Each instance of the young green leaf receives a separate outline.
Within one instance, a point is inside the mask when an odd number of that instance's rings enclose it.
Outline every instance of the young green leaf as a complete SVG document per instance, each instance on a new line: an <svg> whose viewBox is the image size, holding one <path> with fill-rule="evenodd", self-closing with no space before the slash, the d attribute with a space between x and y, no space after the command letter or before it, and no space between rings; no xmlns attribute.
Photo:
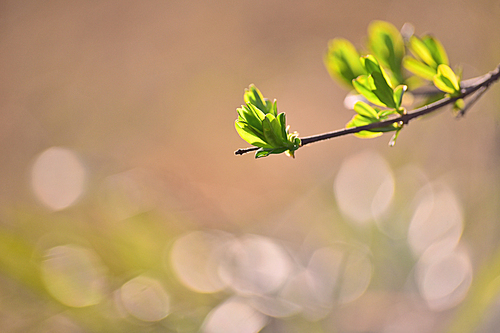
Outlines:
<svg viewBox="0 0 500 333"><path fill-rule="evenodd" d="M282 146L281 133L281 129L279 125L275 123L279 122L277 120L272 114L267 114L265 119L263 120L262 125L263 129L264 137L267 143L271 145L273 147L278 147ZM279 133L276 133L276 125L278 126Z"/></svg>
<svg viewBox="0 0 500 333"><path fill-rule="evenodd" d="M380 72L374 72L370 75L373 77L376 89L372 91L384 105L390 108L397 108L394 97L394 92L387 82L385 78Z"/></svg>
<svg viewBox="0 0 500 333"><path fill-rule="evenodd" d="M444 64L448 65L449 64L448 57L444 48L440 41L434 37L430 35L425 35L422 39L422 40L425 44L431 53L433 58L437 64Z"/></svg>
<svg viewBox="0 0 500 333"><path fill-rule="evenodd" d="M357 114L346 124L346 128L349 128L362 126L370 124L374 122L379 121L373 119L362 116L358 114ZM356 136L360 138L374 138L382 135L383 133L382 132L372 131L360 131L360 132L353 134Z"/></svg>
<svg viewBox="0 0 500 333"><path fill-rule="evenodd" d="M271 151L272 150L266 149L260 149L256 152L255 157L256 158L266 157L270 155Z"/></svg>
<svg viewBox="0 0 500 333"><path fill-rule="evenodd" d="M409 41L409 47L412 53L429 67L435 69L436 69L439 63L436 62L431 51L425 43L419 38L415 36L412 36Z"/></svg>
<svg viewBox="0 0 500 333"><path fill-rule="evenodd" d="M260 148L256 154L256 158L268 156L270 154L277 154L285 152L292 156L295 150L300 147L301 141L296 133L290 134L286 122L286 117L284 113L277 115L277 105L276 100L272 103L266 99L253 84L249 88L245 90L244 97L246 104L239 108L237 108L238 118L235 123L235 127L239 135L246 141L252 145Z"/></svg>
<svg viewBox="0 0 500 333"><path fill-rule="evenodd" d="M280 125L281 132L281 136L284 141L288 140L287 139L287 131L288 129L286 123L286 117L285 113L280 113L277 118Z"/></svg>
<svg viewBox="0 0 500 333"><path fill-rule="evenodd" d="M416 75L425 79L429 81L433 81L434 75L436 75L436 70L423 63L419 61L414 58L408 56L404 58L403 63L404 67L409 71Z"/></svg>
<svg viewBox="0 0 500 333"><path fill-rule="evenodd" d="M399 108L400 110L402 104L403 96L407 89L407 86L405 85L400 85L395 88L393 93L394 99L394 101L396 105L395 109L399 111Z"/></svg>
<svg viewBox="0 0 500 333"><path fill-rule="evenodd" d="M444 77L441 75L436 75L433 81L435 86L442 91L449 94L453 94L455 91L452 83L448 78Z"/></svg>
<svg viewBox="0 0 500 333"><path fill-rule="evenodd" d="M378 120L379 118L378 112L372 107L368 104L364 102L360 101L358 101L354 106L354 111L355 111L360 115L364 117Z"/></svg>
<svg viewBox="0 0 500 333"><path fill-rule="evenodd" d="M397 112L394 110L379 110L378 108L374 108L367 104L359 100L355 105L354 110L358 113L347 123L346 128L357 127L379 122L386 119L390 115ZM398 127L396 123L392 124L392 125L374 129L362 131L353 135L362 138L372 138L380 136L383 132L387 132L397 130Z"/></svg>
<svg viewBox="0 0 500 333"><path fill-rule="evenodd" d="M247 105L249 104L254 106L266 114L271 112L276 117L276 112L272 102L264 98L260 91L256 87L255 85L251 84L248 89L245 89L244 100Z"/></svg>
<svg viewBox="0 0 500 333"><path fill-rule="evenodd" d="M382 76L383 76L385 84L391 88L392 90L392 84L390 78L387 73L380 65L376 58L372 55L368 55L361 58L361 59L368 74L378 73Z"/></svg>
<svg viewBox="0 0 500 333"><path fill-rule="evenodd" d="M438 75L440 75L449 79L455 91L459 91L460 90L460 86L458 77L448 65L442 64L438 66Z"/></svg>
<svg viewBox="0 0 500 333"><path fill-rule="evenodd" d="M246 141L250 144L257 147L262 147L269 148L272 146L268 144L267 144L264 138L262 138L260 133L257 132L254 128L250 126L246 123L240 121L236 121L235 123L235 127L238 133L242 139Z"/></svg>
<svg viewBox="0 0 500 333"><path fill-rule="evenodd" d="M465 103L464 99L459 99L457 100L456 100L453 106L453 110L457 112L463 110L465 107Z"/></svg>
<svg viewBox="0 0 500 333"><path fill-rule="evenodd" d="M460 92L460 84L458 78L451 68L447 65L442 64L438 66L437 74L434 77L433 81L436 87L444 92L452 95Z"/></svg>
<svg viewBox="0 0 500 333"><path fill-rule="evenodd" d="M384 120L388 118L389 116L394 115L398 115L398 112L394 109L388 109L386 110L382 110L378 112L378 117L379 115L380 120Z"/></svg>
<svg viewBox="0 0 500 333"><path fill-rule="evenodd" d="M271 154L280 154L288 151L287 150L286 148L261 148L263 149L259 149L256 153L255 158L266 157L270 155ZM290 155L293 156L293 154Z"/></svg>
<svg viewBox="0 0 500 333"><path fill-rule="evenodd" d="M382 21L373 21L368 28L369 48L371 51L380 62L384 66L390 70L397 83L403 83L402 64L402 60L405 54L404 41L398 29L390 23Z"/></svg>
<svg viewBox="0 0 500 333"><path fill-rule="evenodd" d="M361 58L366 70L370 75L363 75L353 80L353 85L355 89L367 99L367 100L376 105L391 108L398 108L396 101L400 96L395 97L393 89L389 78L384 69L379 64L373 55L369 55Z"/></svg>
<svg viewBox="0 0 500 333"><path fill-rule="evenodd" d="M373 91L376 89L373 78L372 76L362 75L354 79L352 83L357 92L362 95L370 102L376 105L381 106L386 106L376 95Z"/></svg>
<svg viewBox="0 0 500 333"><path fill-rule="evenodd" d="M331 77L348 87L352 88L352 80L359 76L366 73L360 59L360 55L353 45L347 40L341 38L337 38L330 41L328 45L328 50L324 57L324 63Z"/></svg>
<svg viewBox="0 0 500 333"><path fill-rule="evenodd" d="M265 114L251 104L247 104L237 109L237 111L239 115L239 120L243 121L247 123L251 126L257 129L260 129L262 120L265 118Z"/></svg>
<svg viewBox="0 0 500 333"><path fill-rule="evenodd" d="M435 38L429 35L426 35L421 39L415 36L412 36L409 41L408 46L415 58L405 57L403 64L406 69L415 74L427 80L432 81L437 73L438 65L448 65L448 57L441 43Z"/></svg>

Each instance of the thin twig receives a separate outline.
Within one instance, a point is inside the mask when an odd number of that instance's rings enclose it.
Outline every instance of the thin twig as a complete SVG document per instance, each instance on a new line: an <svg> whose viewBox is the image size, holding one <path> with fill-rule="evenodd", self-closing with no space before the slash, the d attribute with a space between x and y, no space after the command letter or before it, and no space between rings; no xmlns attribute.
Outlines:
<svg viewBox="0 0 500 333"><path fill-rule="evenodd" d="M243 148L239 149L233 153L236 155L242 155L260 149L260 147L251 147L249 148Z"/></svg>
<svg viewBox="0 0 500 333"><path fill-rule="evenodd" d="M500 63L494 70L484 75L471 79L462 82L462 89L460 95L452 98L448 97L445 97L435 102L413 110L407 114L387 120L362 126L341 129L334 131L312 136L301 138L301 147L308 144L333 138L345 135L352 134L371 129L386 127L396 123L408 124L413 119L426 115L454 102L459 99L467 97L477 91L478 93L471 102L473 103L488 89L491 84L500 78ZM238 149L235 153L236 155L240 155L260 149L259 147L251 147L249 148ZM466 106L469 107L470 103Z"/></svg>
<svg viewBox="0 0 500 333"><path fill-rule="evenodd" d="M471 96L467 104L458 112L457 117L464 117L466 112L473 106L487 90L488 88L488 86L481 86L483 87L479 88L475 94Z"/></svg>

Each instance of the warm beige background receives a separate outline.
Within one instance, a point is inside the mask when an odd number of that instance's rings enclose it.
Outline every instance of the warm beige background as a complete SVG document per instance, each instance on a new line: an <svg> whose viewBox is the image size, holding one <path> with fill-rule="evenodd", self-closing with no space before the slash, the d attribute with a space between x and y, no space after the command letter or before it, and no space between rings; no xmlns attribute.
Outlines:
<svg viewBox="0 0 500 333"><path fill-rule="evenodd" d="M50 220L54 214L65 214L94 225L99 236L100 219L95 212L99 196L97 189L105 177L134 168L143 168L154 180L155 196L169 212L183 216L188 223L179 229L216 228L240 233L249 232L300 241L309 228L329 228L323 207L334 203L333 179L345 157L365 149L375 149L395 168L411 163L422 169L431 180L445 179L462 203L466 219L464 237L468 241L475 268L485 261L498 246L498 200L500 92L498 85L492 88L463 119L456 121L448 111L411 123L401 134L396 147L387 148L388 136L368 141L350 137L339 138L299 149L294 160L279 155L256 161L251 154L237 157L232 152L247 145L234 130L235 110L242 102L243 89L254 82L268 98L277 98L279 110L286 112L288 123L303 136L342 128L352 115L343 108L344 90L329 78L322 61L328 39L344 36L360 48L369 23L374 19L387 20L399 28L407 21L416 26L416 33L433 32L446 47L452 64L463 66L465 79L493 70L500 60L500 1L342 1L222 1L0 1L0 198L1 224L15 231L18 223L11 211L28 211ZM88 170L87 190L77 205L64 212L52 213L41 205L31 191L30 169L35 157L50 146L68 147L80 156ZM36 233L18 232L36 245L42 233L54 231L33 222L29 228L45 230ZM312 195L314 204L303 206Z"/></svg>

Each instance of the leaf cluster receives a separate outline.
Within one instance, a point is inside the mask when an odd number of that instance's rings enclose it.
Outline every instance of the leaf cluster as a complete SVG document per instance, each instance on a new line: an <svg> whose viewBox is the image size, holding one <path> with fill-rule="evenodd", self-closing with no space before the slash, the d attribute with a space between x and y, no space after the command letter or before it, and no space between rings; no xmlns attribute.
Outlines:
<svg viewBox="0 0 500 333"><path fill-rule="evenodd" d="M252 84L245 90L244 97L245 104L237 109L238 114L238 118L235 123L236 130L242 138L250 144L259 148L256 153L256 158L265 157L271 154L279 154L284 152L293 157L295 151L300 147L301 141L297 133L290 133L289 128L286 124L286 117L285 113L278 113L276 99L272 102L265 98L257 88Z"/></svg>
<svg viewBox="0 0 500 333"><path fill-rule="evenodd" d="M379 136L386 132L396 132L389 144L394 145L396 138L404 125L403 121L387 122L393 119L407 114L404 101L404 94L423 85L426 81L436 87L435 94L428 96L426 104L445 97L454 98L455 110L464 109L463 99L458 99L462 94L461 75L454 72L449 65L448 58L443 46L434 36L426 35L420 38L410 33L402 33L392 24L382 21L374 21L369 26L366 47L361 52L348 40L341 38L335 38L328 43L328 49L324 57L325 66L333 79L357 94L357 100L353 108L355 114L347 124L346 128L360 127L385 121L382 127L369 126L366 130L359 130L355 135L362 138L371 138ZM301 145L301 140L296 133L290 133L285 121L285 113L277 114L276 101L272 102L264 98L260 92L253 84L244 93L245 105L237 109L238 113L236 128L241 137L256 148L250 150L257 150L256 158L286 152L292 156Z"/></svg>
<svg viewBox="0 0 500 333"><path fill-rule="evenodd" d="M373 21L368 28L368 38L366 51L359 52L353 44L342 38L333 39L329 44L327 52L324 58L325 65L332 77L342 85L355 90L364 99L373 104L391 109L400 114L405 114L400 104L394 103L386 86L394 88L394 98L402 97L403 93L417 88L422 85L424 81L430 81L438 90L437 96L431 96L428 101L446 97L456 97L461 94L460 77L450 68L446 52L439 40L429 34L420 38L412 34L404 36L398 29L388 22L380 21ZM367 81L366 76L372 77L369 83L378 81L378 96L363 87ZM359 112L348 124L352 126L358 126L362 123L354 120L359 117ZM455 109L463 108L463 100L455 101ZM379 131L378 135L357 135L361 137L373 137L381 134ZM372 60L367 65L365 60L367 57ZM372 66L376 61L380 66ZM382 75L387 84L383 84ZM381 99L382 94L386 99ZM394 130L399 130L396 126Z"/></svg>
<svg viewBox="0 0 500 333"><path fill-rule="evenodd" d="M368 55L360 58L363 65L368 75L361 75L352 80L352 84L356 91L364 97L367 101L371 103L374 107L363 101L357 101L353 108L356 114L346 126L348 128L366 125L388 119L388 117L394 114L402 115L406 112L402 105L403 94L407 90L407 86L403 85L399 85L394 88L390 78L386 71L380 66L376 58L372 55ZM394 123L389 126L366 131L361 131L355 135L362 138L371 138L379 136L384 132L393 131L398 131L402 128L402 124Z"/></svg>

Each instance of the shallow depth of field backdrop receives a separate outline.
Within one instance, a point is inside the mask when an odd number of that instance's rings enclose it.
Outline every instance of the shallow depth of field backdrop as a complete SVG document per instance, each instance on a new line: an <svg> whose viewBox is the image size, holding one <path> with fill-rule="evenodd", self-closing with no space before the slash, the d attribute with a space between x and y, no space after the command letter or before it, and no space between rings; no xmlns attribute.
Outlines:
<svg viewBox="0 0 500 333"><path fill-rule="evenodd" d="M455 120L448 109L409 124L402 132L395 147L387 147L390 135L368 141L346 136L298 149L295 161L282 155L255 160L252 155L234 156L233 151L248 145L234 131L235 109L243 103L243 89L254 82L267 98L277 98L279 111L286 112L291 129L305 136L342 128L353 114L342 106L346 91L330 79L322 61L329 39L344 36L360 48L371 20L387 20L399 28L406 22L414 24L418 35L431 31L444 44L452 65L463 65L465 79L484 74L500 63L500 1L461 1L229 1L0 1L0 326L2 332L386 332L495 332L499 319L500 235L500 87L494 85L464 119Z"/></svg>

